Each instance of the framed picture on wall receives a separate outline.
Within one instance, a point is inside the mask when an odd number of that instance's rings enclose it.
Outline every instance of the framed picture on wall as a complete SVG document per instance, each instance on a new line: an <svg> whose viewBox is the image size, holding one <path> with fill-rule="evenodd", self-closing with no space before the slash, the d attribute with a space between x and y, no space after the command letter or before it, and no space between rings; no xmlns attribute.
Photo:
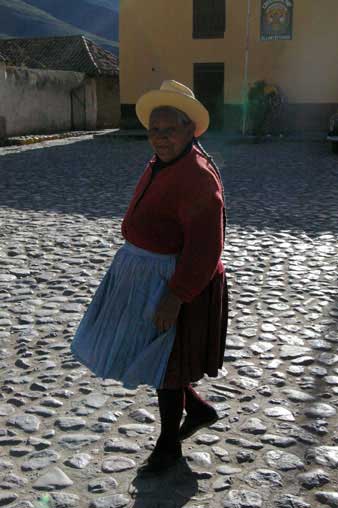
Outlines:
<svg viewBox="0 0 338 508"><path fill-rule="evenodd" d="M292 40L293 3L293 0L262 0L261 5L261 40L265 41L280 40Z"/></svg>

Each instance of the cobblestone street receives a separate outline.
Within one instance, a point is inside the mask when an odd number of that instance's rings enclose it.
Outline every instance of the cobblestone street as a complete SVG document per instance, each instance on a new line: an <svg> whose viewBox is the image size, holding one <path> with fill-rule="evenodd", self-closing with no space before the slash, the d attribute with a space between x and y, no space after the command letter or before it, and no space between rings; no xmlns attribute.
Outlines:
<svg viewBox="0 0 338 508"><path fill-rule="evenodd" d="M149 454L160 430L156 394L152 389L125 390L116 381L97 379L71 356L70 345L75 329L122 240L119 226L138 178L151 152L146 141L107 138L65 140L25 147L0 148L0 505L12 508L180 508L299 508L338 507L338 160L325 143L276 142L257 144L223 144L219 138L207 138L204 145L220 162L227 202L228 227L223 257L230 286L230 325L223 368L218 378L209 378L197 383L197 390L217 407L221 419L182 444L186 460L170 473L155 477L137 475L137 468Z"/></svg>

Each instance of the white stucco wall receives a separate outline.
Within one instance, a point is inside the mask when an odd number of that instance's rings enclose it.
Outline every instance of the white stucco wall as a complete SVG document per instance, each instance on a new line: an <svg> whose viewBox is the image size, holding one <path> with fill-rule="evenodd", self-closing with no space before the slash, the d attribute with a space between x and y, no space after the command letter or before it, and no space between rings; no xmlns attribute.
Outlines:
<svg viewBox="0 0 338 508"><path fill-rule="evenodd" d="M0 117L5 117L7 136L23 135L33 133L50 133L71 130L71 101L70 94L71 90L80 86L84 81L85 75L81 73L59 71L27 69L6 66L0 63ZM96 110L87 114L96 118Z"/></svg>
<svg viewBox="0 0 338 508"><path fill-rule="evenodd" d="M86 101L86 128L89 130L95 130L97 123L97 102L96 83L95 79L87 78L86 83L85 93Z"/></svg>

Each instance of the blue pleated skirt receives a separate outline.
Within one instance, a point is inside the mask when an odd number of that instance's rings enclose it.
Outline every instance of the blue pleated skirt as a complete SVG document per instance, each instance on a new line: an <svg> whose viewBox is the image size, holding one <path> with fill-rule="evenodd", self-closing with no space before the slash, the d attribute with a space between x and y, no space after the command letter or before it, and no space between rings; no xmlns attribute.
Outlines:
<svg viewBox="0 0 338 508"><path fill-rule="evenodd" d="M98 377L105 379L114 379L119 381L127 388L134 388L144 384L157 388L162 387L170 354L173 347L176 331L176 325L160 335L152 319L158 304L167 287L167 283L175 269L177 256L153 253L126 242L117 252L109 268L99 286L79 325L71 344L71 351L77 360L84 365Z"/></svg>

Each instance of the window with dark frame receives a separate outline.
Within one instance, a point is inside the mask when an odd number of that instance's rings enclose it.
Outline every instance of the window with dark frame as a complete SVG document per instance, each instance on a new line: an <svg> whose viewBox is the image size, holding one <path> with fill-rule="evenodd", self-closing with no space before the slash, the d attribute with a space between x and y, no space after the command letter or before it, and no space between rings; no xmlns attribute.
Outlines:
<svg viewBox="0 0 338 508"><path fill-rule="evenodd" d="M224 38L224 34L226 26L226 0L193 0L193 38L197 39L210 38Z"/></svg>

